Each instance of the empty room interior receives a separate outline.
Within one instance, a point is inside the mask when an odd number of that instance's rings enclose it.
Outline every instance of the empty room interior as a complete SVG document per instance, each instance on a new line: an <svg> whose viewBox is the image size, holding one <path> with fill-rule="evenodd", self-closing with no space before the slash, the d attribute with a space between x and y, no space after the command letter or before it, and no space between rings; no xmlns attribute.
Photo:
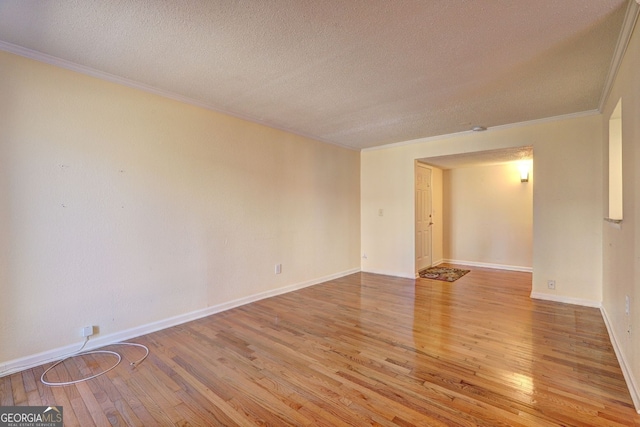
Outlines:
<svg viewBox="0 0 640 427"><path fill-rule="evenodd" d="M433 0L213 1L162 2L149 0L116 2L0 0L0 423L29 406L59 413L65 425L473 426L640 425L640 208L640 37L638 0L494 1Z"/></svg>

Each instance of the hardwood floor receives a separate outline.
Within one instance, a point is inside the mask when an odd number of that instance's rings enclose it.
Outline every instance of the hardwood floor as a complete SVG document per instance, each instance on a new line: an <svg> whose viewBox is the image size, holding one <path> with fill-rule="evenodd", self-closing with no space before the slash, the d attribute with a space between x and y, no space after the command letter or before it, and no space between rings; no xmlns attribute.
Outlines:
<svg viewBox="0 0 640 427"><path fill-rule="evenodd" d="M412 280L360 273L241 307L132 340L150 347L150 356L136 369L124 362L138 359L143 354L140 348L118 347L125 360L115 369L95 379L72 386L49 388L38 381L46 365L0 379L0 405L64 405L65 426L140 425L206 426L210 425L337 426L370 425L395 426L477 426L640 425L640 417L635 411L598 309L529 299L531 274L476 268L453 284L425 279ZM95 355L70 359L50 372L47 379L65 381L95 372L113 363L113 356Z"/></svg>

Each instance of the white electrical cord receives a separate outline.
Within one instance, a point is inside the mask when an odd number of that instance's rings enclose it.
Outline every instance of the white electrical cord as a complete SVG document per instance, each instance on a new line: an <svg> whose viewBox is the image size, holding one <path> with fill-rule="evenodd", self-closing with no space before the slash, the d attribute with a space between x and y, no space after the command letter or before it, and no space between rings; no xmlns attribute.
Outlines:
<svg viewBox="0 0 640 427"><path fill-rule="evenodd" d="M49 386L63 386L70 385L86 381L102 375L110 371L119 365L123 357L118 352L107 350L96 350L84 352L80 352L85 346L88 341L88 337L87 337L81 348L74 354L60 360L44 371L40 379L43 384ZM45 375L56 366L71 358L90 354L110 354L116 356L118 360L114 365L103 371L91 376L72 381L62 382L50 382L45 380ZM130 366L136 366L146 359L149 354L149 348L141 344L135 343L120 342L111 345L126 345L144 348L146 352L144 356L138 360L130 363Z"/></svg>
<svg viewBox="0 0 640 427"><path fill-rule="evenodd" d="M65 359L78 353L83 350L89 340L89 337L86 337L85 340L79 349L62 356L61 357ZM34 367L33 365L20 365L22 366L13 367L12 371L17 372L27 369L30 369ZM45 364L58 359L58 357L53 358L42 360L42 364ZM3 376L5 371L0 371L0 376Z"/></svg>

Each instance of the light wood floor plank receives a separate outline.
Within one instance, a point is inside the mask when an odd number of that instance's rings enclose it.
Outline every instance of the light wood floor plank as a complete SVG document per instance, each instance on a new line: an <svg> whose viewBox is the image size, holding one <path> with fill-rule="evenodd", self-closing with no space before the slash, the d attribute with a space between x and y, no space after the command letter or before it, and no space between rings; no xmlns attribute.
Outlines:
<svg viewBox="0 0 640 427"><path fill-rule="evenodd" d="M0 380L0 406L15 406L14 400L12 386L11 376L6 376Z"/></svg>
<svg viewBox="0 0 640 427"><path fill-rule="evenodd" d="M18 373L11 375L12 394L15 406L24 406L28 404L27 393L24 386L22 375L21 373Z"/></svg>
<svg viewBox="0 0 640 427"><path fill-rule="evenodd" d="M369 425L390 426L559 426L564 425L619 426L640 425L599 310L591 308L530 299L531 273L472 268L470 273L453 283L422 279L412 280L372 274L360 273L253 303L132 340L149 346L151 354L139 367L129 367L128 361L140 358L140 349L108 347L126 355L120 366L103 376L75 386L49 388L38 382L44 366L0 379L0 402L4 405L64 405L66 425L157 425L196 426L208 425L337 426ZM94 355L69 360L47 374L50 380L69 381L109 366L110 358Z"/></svg>

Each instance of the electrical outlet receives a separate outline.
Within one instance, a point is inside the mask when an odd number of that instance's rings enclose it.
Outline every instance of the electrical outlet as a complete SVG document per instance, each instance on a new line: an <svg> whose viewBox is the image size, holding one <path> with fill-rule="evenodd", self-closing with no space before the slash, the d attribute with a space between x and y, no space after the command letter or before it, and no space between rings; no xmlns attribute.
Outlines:
<svg viewBox="0 0 640 427"><path fill-rule="evenodd" d="M555 280L549 280L547 281L548 289L555 290L556 288L556 284Z"/></svg>
<svg viewBox="0 0 640 427"><path fill-rule="evenodd" d="M625 297L625 311L626 315L629 315L630 313L630 299L628 295L626 296Z"/></svg>
<svg viewBox="0 0 640 427"><path fill-rule="evenodd" d="M87 326L83 328L82 329L81 333L82 337L88 337L93 335L94 333L94 327L92 326Z"/></svg>
<svg viewBox="0 0 640 427"><path fill-rule="evenodd" d="M281 274L282 270L282 264L276 264L275 267L275 274Z"/></svg>

